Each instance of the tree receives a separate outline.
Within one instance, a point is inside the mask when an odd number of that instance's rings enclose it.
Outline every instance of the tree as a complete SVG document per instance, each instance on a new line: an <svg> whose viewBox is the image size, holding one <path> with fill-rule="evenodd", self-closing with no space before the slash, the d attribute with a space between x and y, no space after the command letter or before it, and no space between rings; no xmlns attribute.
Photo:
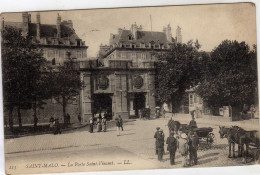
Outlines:
<svg viewBox="0 0 260 175"><path fill-rule="evenodd" d="M186 44L173 44L170 51L164 53L158 54L159 59L157 63L157 73L156 82L157 98L160 103L167 102L172 102L173 106L177 109L184 94L186 89L188 89L192 86L194 86L199 82L201 75L201 58L203 55L198 50L200 46L198 42L194 43L190 41Z"/></svg>
<svg viewBox="0 0 260 175"><path fill-rule="evenodd" d="M40 79L41 75L41 67L46 61L42 56L41 50L37 49L33 43L30 37L23 37L20 30L15 28L6 26L2 32L3 43L2 41L2 57L3 79L3 87L4 101L4 105L9 112L9 125L12 130L13 126L13 122L12 113L14 108L17 107L17 111L19 124L19 127L22 127L21 109L30 109L31 107L32 101L36 95L32 92L36 92L37 87L35 82Z"/></svg>
<svg viewBox="0 0 260 175"><path fill-rule="evenodd" d="M74 100L77 95L79 95L79 92L82 86L82 82L80 79L79 72L76 68L76 64L70 57L70 53L67 53L69 57L67 61L61 66L54 70L53 77L53 89L52 94L55 99L58 103L62 105L63 109L63 114L65 125L66 123L66 108L70 101Z"/></svg>
<svg viewBox="0 0 260 175"><path fill-rule="evenodd" d="M205 63L206 71L204 71L204 75L200 85L196 89L196 91L210 107L218 107L226 105L241 107L245 103L250 104L254 104L257 94L257 73L256 54L256 50L250 51L249 46L244 42L240 43L236 41L225 40L217 47L213 50L211 54L211 58Z"/></svg>

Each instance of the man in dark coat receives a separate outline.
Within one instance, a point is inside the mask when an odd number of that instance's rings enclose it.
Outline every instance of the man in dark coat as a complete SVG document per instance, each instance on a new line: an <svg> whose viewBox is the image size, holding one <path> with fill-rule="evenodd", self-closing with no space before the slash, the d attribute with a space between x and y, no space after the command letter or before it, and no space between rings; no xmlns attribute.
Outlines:
<svg viewBox="0 0 260 175"><path fill-rule="evenodd" d="M162 129L160 129L158 135L157 134L158 138L157 137L158 141L158 146L157 144L158 148L158 160L161 161L163 160L164 148L164 134Z"/></svg>
<svg viewBox="0 0 260 175"><path fill-rule="evenodd" d="M174 132L172 132L174 131L170 132L170 136L167 138L166 144L168 144L167 149L169 151L170 155L170 164L173 165L175 164L175 155L177 148L177 141L175 137L174 136Z"/></svg>
<svg viewBox="0 0 260 175"><path fill-rule="evenodd" d="M172 131L174 131L174 119L173 121L172 116L168 122L168 125L169 133Z"/></svg>
<svg viewBox="0 0 260 175"><path fill-rule="evenodd" d="M94 120L93 116L91 116L89 122L90 127L90 131L88 132L93 133Z"/></svg>
<svg viewBox="0 0 260 175"><path fill-rule="evenodd" d="M189 124L189 128L191 129L192 132L196 127L197 129L197 124L195 120L194 116L192 116L192 119Z"/></svg>
<svg viewBox="0 0 260 175"><path fill-rule="evenodd" d="M55 119L54 130L54 135L59 134L61 134L60 123L59 124L59 119L57 119L59 118Z"/></svg>
<svg viewBox="0 0 260 175"><path fill-rule="evenodd" d="M195 165L197 165L198 161L197 154L197 152L199 141L197 133L194 131L190 131L188 135L189 150L190 158L189 162L190 166Z"/></svg>
<svg viewBox="0 0 260 175"><path fill-rule="evenodd" d="M160 127L157 127L156 130L154 137L156 139L155 144L155 151L156 153L154 154L158 155L158 145L157 147L158 143L157 144L158 140L157 137L158 139L158 135Z"/></svg>

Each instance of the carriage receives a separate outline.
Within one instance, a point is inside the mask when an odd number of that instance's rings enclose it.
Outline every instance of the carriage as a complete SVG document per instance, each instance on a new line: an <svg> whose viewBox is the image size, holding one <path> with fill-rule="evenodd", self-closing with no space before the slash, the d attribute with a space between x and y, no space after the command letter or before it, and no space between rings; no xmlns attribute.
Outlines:
<svg viewBox="0 0 260 175"><path fill-rule="evenodd" d="M199 146L202 147L202 144L207 144L205 145L209 148L213 147L212 146L216 141L216 140L215 136L213 132L213 128L209 127L203 127L201 128L196 128L192 130L197 133L199 140ZM187 136L190 131L190 128L188 124L181 124L180 128L180 132L181 131L187 134Z"/></svg>
<svg viewBox="0 0 260 175"><path fill-rule="evenodd" d="M213 128L209 127L204 127L200 128L196 128L193 130L197 133L199 140L199 144L203 143L207 143L205 144L209 147L207 148L211 148L212 146L216 141L215 136L213 132Z"/></svg>

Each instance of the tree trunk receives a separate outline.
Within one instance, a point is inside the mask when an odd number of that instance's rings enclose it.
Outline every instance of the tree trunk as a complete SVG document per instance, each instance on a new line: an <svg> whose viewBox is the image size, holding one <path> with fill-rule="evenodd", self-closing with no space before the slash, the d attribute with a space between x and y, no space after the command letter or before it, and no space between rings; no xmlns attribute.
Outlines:
<svg viewBox="0 0 260 175"><path fill-rule="evenodd" d="M19 124L19 128L22 128L22 121L21 117L20 104L17 109L18 118Z"/></svg>
<svg viewBox="0 0 260 175"><path fill-rule="evenodd" d="M13 107L12 107L8 108L9 115L8 113L9 117L9 127L12 133L13 131L13 112L12 114L13 110Z"/></svg>
<svg viewBox="0 0 260 175"><path fill-rule="evenodd" d="M33 110L34 124L34 130L38 129L37 128L38 121L37 114L37 106L36 101L33 105Z"/></svg>
<svg viewBox="0 0 260 175"><path fill-rule="evenodd" d="M64 121L64 125L67 126L67 121L66 110L67 102L65 98L66 97L62 97L63 113Z"/></svg>

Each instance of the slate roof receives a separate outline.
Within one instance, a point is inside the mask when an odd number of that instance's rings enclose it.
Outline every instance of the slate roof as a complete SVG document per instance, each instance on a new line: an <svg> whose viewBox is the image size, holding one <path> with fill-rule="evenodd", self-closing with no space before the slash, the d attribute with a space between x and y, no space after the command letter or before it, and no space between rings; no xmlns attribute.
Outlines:
<svg viewBox="0 0 260 175"><path fill-rule="evenodd" d="M154 42L154 44L162 44L166 47L168 43L167 41L166 34L163 32L144 31L137 31L137 38L133 40L129 40L129 36L130 36L134 37L131 31L129 30L122 30L118 35L114 35L114 38L112 42L113 44L117 44L122 43L127 44L134 43L138 45L141 43L147 45L149 45L149 43Z"/></svg>
<svg viewBox="0 0 260 175"><path fill-rule="evenodd" d="M61 24L60 28L61 30L61 38L59 38L59 44L64 44L66 39L67 41L69 38L70 44L75 44L76 42L76 40L80 40L80 39L75 32L76 31L72 28L66 25ZM40 24L40 34L41 38L46 38L47 42L47 44L51 43L53 38L57 38L57 32L56 25L42 24ZM29 35L33 37L35 40L37 33L37 24L35 23L29 23ZM11 22L5 21L4 24L6 26L10 26L18 29L22 29L22 22Z"/></svg>

